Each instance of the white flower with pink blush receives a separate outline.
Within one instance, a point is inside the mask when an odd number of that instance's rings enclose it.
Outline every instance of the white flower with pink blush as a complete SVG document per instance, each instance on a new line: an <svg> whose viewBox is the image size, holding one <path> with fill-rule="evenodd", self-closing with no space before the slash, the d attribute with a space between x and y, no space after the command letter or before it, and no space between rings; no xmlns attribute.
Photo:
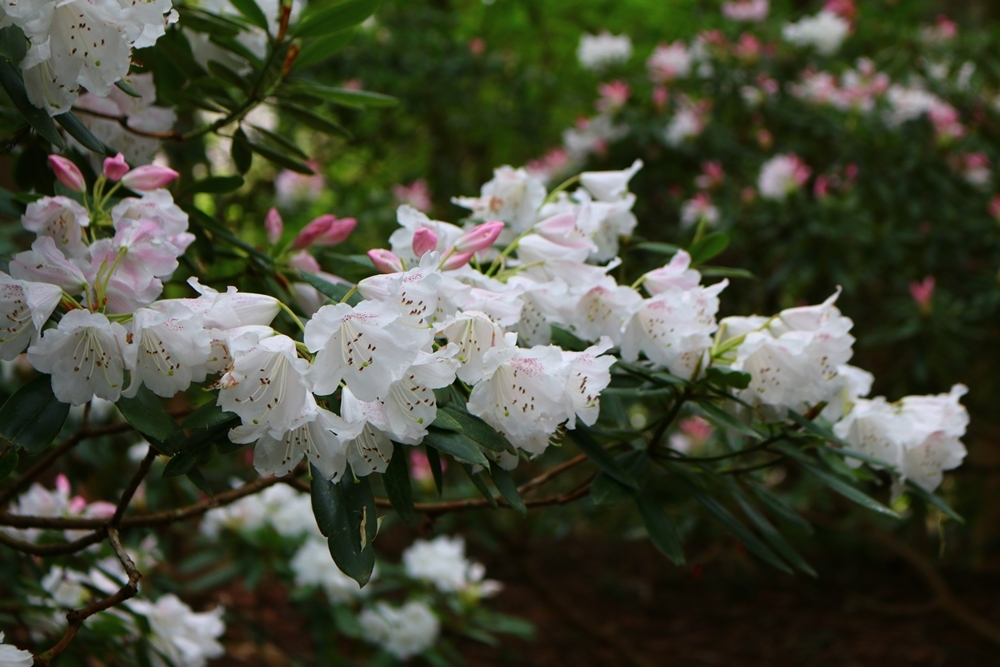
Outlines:
<svg viewBox="0 0 1000 667"><path fill-rule="evenodd" d="M758 179L758 190L763 198L778 201L785 201L790 194L800 189L811 175L811 169L797 156L793 154L784 154L773 157L762 166Z"/></svg>

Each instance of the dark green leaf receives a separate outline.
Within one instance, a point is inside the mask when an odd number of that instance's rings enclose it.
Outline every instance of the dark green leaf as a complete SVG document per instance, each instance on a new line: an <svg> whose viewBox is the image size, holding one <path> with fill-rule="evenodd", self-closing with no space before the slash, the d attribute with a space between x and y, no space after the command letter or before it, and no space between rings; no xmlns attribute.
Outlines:
<svg viewBox="0 0 1000 667"><path fill-rule="evenodd" d="M237 170L240 174L246 174L252 166L253 154L250 148L248 140L244 132L241 128L236 130L233 136L230 153Z"/></svg>
<svg viewBox="0 0 1000 667"><path fill-rule="evenodd" d="M732 415L712 403L706 402L698 402L693 408L696 412L700 412L703 417L718 427L724 429L729 428L737 432L758 440L762 439L764 435L753 427L745 424Z"/></svg>
<svg viewBox="0 0 1000 667"><path fill-rule="evenodd" d="M244 185L244 180L241 176L235 175L229 176L212 176L192 183L184 189L184 194L205 193L225 193L237 190Z"/></svg>
<svg viewBox="0 0 1000 667"><path fill-rule="evenodd" d="M254 0L230 0L231 4L252 24L266 31L269 29L267 18L264 13Z"/></svg>
<svg viewBox="0 0 1000 667"><path fill-rule="evenodd" d="M279 102L278 107L290 116L307 126L329 135L339 135L348 137L352 137L351 133L345 128L339 124L311 110L292 103L283 102Z"/></svg>
<svg viewBox="0 0 1000 667"><path fill-rule="evenodd" d="M24 212L26 207L24 203L18 200L13 193L3 188L0 188L0 214L14 218L19 218Z"/></svg>
<svg viewBox="0 0 1000 667"><path fill-rule="evenodd" d="M161 399L144 385L139 388L136 396L129 398L123 397L117 402L116 406L128 422L142 434L159 442L164 442L179 430L178 424L170 415L164 406Z"/></svg>
<svg viewBox="0 0 1000 667"><path fill-rule="evenodd" d="M270 147L254 142L249 142L248 145L252 151L276 165L298 173L309 175L316 173L305 163L290 157Z"/></svg>
<svg viewBox="0 0 1000 667"><path fill-rule="evenodd" d="M481 494L489 503L492 508L498 508L498 503L493 493L489 488L485 481L485 476L482 471L474 473L471 465L463 463L462 467L474 485Z"/></svg>
<svg viewBox="0 0 1000 667"><path fill-rule="evenodd" d="M270 265L274 262L271 257L259 249L236 236L218 220L195 207L187 206L183 209L188 213L192 222L199 225L214 236L224 239L232 245L239 248L255 258L265 265Z"/></svg>
<svg viewBox="0 0 1000 667"><path fill-rule="evenodd" d="M57 400L52 392L50 375L40 375L19 388L0 408L0 434L10 442L17 446L22 447L30 454L35 454L50 444L58 435L67 417L70 406Z"/></svg>
<svg viewBox="0 0 1000 667"><path fill-rule="evenodd" d="M363 586L369 581L375 562L374 550L372 546L377 530L377 517L374 497L367 477L355 478L349 465L340 481L332 482L325 479L318 469L312 466L312 505L320 530L328 539L328 544L332 557L340 570Z"/></svg>
<svg viewBox="0 0 1000 667"><path fill-rule="evenodd" d="M723 232L714 232L704 236L687 250L691 256L691 261L692 265L699 265L723 252L729 244L729 236Z"/></svg>
<svg viewBox="0 0 1000 667"><path fill-rule="evenodd" d="M685 559L679 534L673 522L660 505L653 500L648 493L642 493L635 497L636 504L648 532L650 539L657 548L676 565L684 565Z"/></svg>
<svg viewBox="0 0 1000 667"><path fill-rule="evenodd" d="M219 79L228 83L239 90L245 93L249 92L251 86L251 82L224 65L216 61L212 60L207 63L207 67L210 73Z"/></svg>
<svg viewBox="0 0 1000 667"><path fill-rule="evenodd" d="M813 568L795 550L774 526L750 503L749 499L733 480L726 479L728 486L734 498L740 506L744 513L757 527L760 532L781 556L801 571L813 577L818 576Z"/></svg>
<svg viewBox="0 0 1000 667"><path fill-rule="evenodd" d="M664 255L672 255L676 254L680 247L672 244L657 242L643 242L632 246L637 249Z"/></svg>
<svg viewBox="0 0 1000 667"><path fill-rule="evenodd" d="M834 491L860 505L876 512L899 518L898 514L889 508L873 499L855 487L835 476L819 468L809 456L790 444L784 443L779 443L774 446L783 453L794 459L807 471L816 477Z"/></svg>
<svg viewBox="0 0 1000 667"><path fill-rule="evenodd" d="M637 491L618 482L602 470L596 476L591 487L590 496L595 504L602 505L608 505L623 502L635 497ZM649 459L645 451L633 450L620 455L614 458L630 476L637 481L639 490L644 488L649 472Z"/></svg>
<svg viewBox="0 0 1000 667"><path fill-rule="evenodd" d="M186 8L179 8L181 25L196 32L200 32L221 37L235 37L243 31L243 26L239 23L223 16Z"/></svg>
<svg viewBox="0 0 1000 667"><path fill-rule="evenodd" d="M30 101L27 95L20 70L16 66L5 60L0 60L0 83L5 89L14 105L36 132L61 150L67 146L59 133L52 119L47 112L34 106Z"/></svg>
<svg viewBox="0 0 1000 667"><path fill-rule="evenodd" d="M19 462L19 456L13 447L9 447L0 457L0 481L8 477L16 468Z"/></svg>
<svg viewBox="0 0 1000 667"><path fill-rule="evenodd" d="M439 498L443 491L443 470L439 453L435 448L425 445L424 449L438 493Z"/></svg>
<svg viewBox="0 0 1000 667"><path fill-rule="evenodd" d="M758 278L752 273L744 269L727 267L706 267L702 266L699 270L703 277L716 277L737 278L755 280Z"/></svg>
<svg viewBox="0 0 1000 667"><path fill-rule="evenodd" d="M707 369L706 374L709 379L723 386L730 386L739 389L744 389L748 387L752 377L749 373L727 369L718 368L713 366Z"/></svg>
<svg viewBox="0 0 1000 667"><path fill-rule="evenodd" d="M527 508L510 473L501 467L496 462L491 462L490 470L492 479L495 486L502 496L513 509L522 514L527 514Z"/></svg>
<svg viewBox="0 0 1000 667"><path fill-rule="evenodd" d="M601 470L620 483L634 490L638 490L640 486L637 482L607 450L596 441L581 427L573 431L571 438L577 445Z"/></svg>
<svg viewBox="0 0 1000 667"><path fill-rule="evenodd" d="M66 132L86 148L102 156L115 154L109 149L96 137L91 132L72 112L67 112L53 117L54 120L61 125Z"/></svg>
<svg viewBox="0 0 1000 667"><path fill-rule="evenodd" d="M750 551L783 572L791 573L790 568L762 541L746 526L730 513L726 508L707 492L683 477L677 476L690 491L692 495Z"/></svg>
<svg viewBox="0 0 1000 667"><path fill-rule="evenodd" d="M450 454L461 461L488 467L489 462L476 443L461 433L431 429L424 438L424 442L435 448Z"/></svg>
<svg viewBox="0 0 1000 667"><path fill-rule="evenodd" d="M319 37L351 28L361 23L374 13L379 4L377 0L348 0L330 6L328 5L312 11L307 11L293 31L294 36L302 38L311 37ZM317 3L309 8L320 7Z"/></svg>
<svg viewBox="0 0 1000 667"><path fill-rule="evenodd" d="M127 95L131 97L141 99L142 95L134 88L124 79L120 79L115 82L115 86L121 90Z"/></svg>
<svg viewBox="0 0 1000 667"><path fill-rule="evenodd" d="M965 523L965 519L952 508L941 498L935 494L924 489L911 481L907 481L907 491L922 499L926 503L934 507L949 517L961 523ZM0 475L1 480L3 475Z"/></svg>
<svg viewBox="0 0 1000 667"><path fill-rule="evenodd" d="M304 68L320 62L332 56L348 45L356 32L352 30L346 30L341 32L308 41L302 48L294 63L296 68Z"/></svg>
<svg viewBox="0 0 1000 667"><path fill-rule="evenodd" d="M353 287L352 285L344 284L334 284L316 275L304 271L300 271L303 280L336 303L340 303ZM348 299L347 303L351 305L357 305L361 300L360 295L356 292Z"/></svg>
<svg viewBox="0 0 1000 667"><path fill-rule="evenodd" d="M186 475L192 471L198 462L200 453L197 448L191 448L179 452L170 458L166 464L162 473L164 478Z"/></svg>
<svg viewBox="0 0 1000 667"><path fill-rule="evenodd" d="M780 498L765 488L755 483L751 482L749 486L754 495L780 519L804 534L813 534L813 528L810 523L800 516Z"/></svg>
<svg viewBox="0 0 1000 667"><path fill-rule="evenodd" d="M254 131L260 134L264 139L273 143L275 148L287 150L292 154L302 160L309 160L308 154L304 151L292 140L280 134L256 125L251 125Z"/></svg>
<svg viewBox="0 0 1000 667"><path fill-rule="evenodd" d="M214 496L214 493L203 473L198 468L192 468L186 474L187 478L202 492L209 496Z"/></svg>
<svg viewBox="0 0 1000 667"><path fill-rule="evenodd" d="M551 332L552 344L556 345L564 350L571 351L582 351L588 348L588 344L570 332L558 326L551 326Z"/></svg>
<svg viewBox="0 0 1000 667"><path fill-rule="evenodd" d="M450 431L461 432L463 431L462 425L445 410L438 408L435 419L431 425L438 429Z"/></svg>
<svg viewBox="0 0 1000 667"><path fill-rule="evenodd" d="M468 413L464 405L453 401L443 410L438 410L439 414L444 411L461 426L460 430L466 437L487 449L496 452L507 451L511 453L517 453L510 443L492 427L482 420Z"/></svg>
<svg viewBox="0 0 1000 667"><path fill-rule="evenodd" d="M413 522L415 516L408 460L408 446L393 442L393 455L386 470L382 475L383 486L393 508L402 519L408 524Z"/></svg>
<svg viewBox="0 0 1000 667"><path fill-rule="evenodd" d="M331 102L345 106L357 108L376 107L390 107L398 104L398 99L387 95L367 91L330 87L317 84L312 84L303 91Z"/></svg>
<svg viewBox="0 0 1000 667"><path fill-rule="evenodd" d="M29 42L22 29L17 26L9 26L0 30L0 55L12 63L18 64L22 61L26 54L29 46Z"/></svg>
<svg viewBox="0 0 1000 667"><path fill-rule="evenodd" d="M234 413L224 411L215 401L209 401L198 408L184 419L180 428L187 429L205 428L230 421L235 417Z"/></svg>

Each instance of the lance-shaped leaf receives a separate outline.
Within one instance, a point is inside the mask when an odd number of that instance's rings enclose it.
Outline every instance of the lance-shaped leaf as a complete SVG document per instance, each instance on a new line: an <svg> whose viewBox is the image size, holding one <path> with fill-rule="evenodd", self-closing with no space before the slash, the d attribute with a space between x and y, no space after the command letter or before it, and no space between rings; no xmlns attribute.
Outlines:
<svg viewBox="0 0 1000 667"><path fill-rule="evenodd" d="M317 37L349 29L361 23L374 13L379 4L377 0L347 0L331 6L327 3L318 3L310 7L321 7L312 11L307 11L294 30L294 36L303 38L310 37Z"/></svg>
<svg viewBox="0 0 1000 667"><path fill-rule="evenodd" d="M438 450L430 446L425 444L424 450L427 458L438 493L439 498L443 491L443 469Z"/></svg>
<svg viewBox="0 0 1000 667"><path fill-rule="evenodd" d="M363 586L369 581L375 564L374 550L372 544L377 532L377 518L374 497L367 477L356 479L349 465L343 476L338 482L329 482L318 469L312 466L312 504L317 523L323 535L328 538L328 544L332 557L340 570Z"/></svg>
<svg viewBox="0 0 1000 667"><path fill-rule="evenodd" d="M907 491L922 499L926 503L934 507L949 517L961 523L965 523L965 519L952 508L940 497L935 494L924 489L911 481L907 481Z"/></svg>
<svg viewBox="0 0 1000 667"><path fill-rule="evenodd" d="M527 508L513 479L509 471L504 469L494 462L491 462L490 471L491 477L495 486L502 496L513 509L522 514L527 514Z"/></svg>
<svg viewBox="0 0 1000 667"><path fill-rule="evenodd" d="M393 508L406 523L412 523L415 516L412 489L409 468L407 447L394 441L393 446L393 455L386 470L382 475L382 482L389 500Z"/></svg>
<svg viewBox="0 0 1000 667"><path fill-rule="evenodd" d="M150 390L142 385L134 398L121 397L116 406L128 422L142 434L160 443L166 442L169 438L179 431L179 426L166 409L160 399Z"/></svg>
<svg viewBox="0 0 1000 667"><path fill-rule="evenodd" d="M498 507L497 501L493 493L489 488L485 481L485 475L481 472L473 472L471 465L462 462L462 467L475 487L494 509Z"/></svg>
<svg viewBox="0 0 1000 667"><path fill-rule="evenodd" d="M639 494L635 499L639 511L650 538L654 545L659 550L676 565L683 565L685 561L680 538L675 525L659 504L655 502L648 492Z"/></svg>
<svg viewBox="0 0 1000 667"><path fill-rule="evenodd" d="M29 100L20 71L15 65L3 59L0 59L0 83L5 89L14 105L34 130L51 143L61 150L65 149L66 145L59 133L52 119L47 112L34 106Z"/></svg>
<svg viewBox="0 0 1000 667"><path fill-rule="evenodd" d="M631 489L638 490L639 484L610 453L588 434L585 429L579 427L572 432L571 438L584 453L604 472L618 482Z"/></svg>
<svg viewBox="0 0 1000 667"><path fill-rule="evenodd" d="M35 454L50 444L58 435L68 415L70 406L57 400L52 392L50 375L40 375L24 385L8 399L0 409L0 434L10 442L25 449L30 454Z"/></svg>
<svg viewBox="0 0 1000 667"><path fill-rule="evenodd" d="M461 461L488 467L489 462L476 443L463 434L451 431L442 431L431 428L424 438L424 442L439 450L450 454Z"/></svg>
<svg viewBox="0 0 1000 667"><path fill-rule="evenodd" d="M0 481L1 481L10 475L16 468L19 462L19 456L13 447L6 449L0 457Z"/></svg>
<svg viewBox="0 0 1000 667"><path fill-rule="evenodd" d="M516 451L509 441L481 419L468 413L463 402L450 402L445 409L438 411L438 415L444 413L460 425L460 429L449 429L453 430L460 430L466 437L487 449L496 452L506 451L516 455Z"/></svg>

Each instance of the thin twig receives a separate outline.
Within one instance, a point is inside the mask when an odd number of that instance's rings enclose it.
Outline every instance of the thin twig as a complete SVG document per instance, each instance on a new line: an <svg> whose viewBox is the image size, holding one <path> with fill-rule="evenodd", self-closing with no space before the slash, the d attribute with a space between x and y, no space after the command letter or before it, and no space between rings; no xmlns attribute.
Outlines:
<svg viewBox="0 0 1000 667"><path fill-rule="evenodd" d="M94 602L80 609L68 612L66 617L68 624L66 632L60 641L49 650L36 656L34 663L35 667L48 667L52 660L64 651L73 640L85 620L94 615L117 605L135 596L138 591L138 583L141 576L134 564L122 545L117 528L108 525L106 532L109 541L127 575L127 582L114 594L106 598Z"/></svg>
<svg viewBox="0 0 1000 667"><path fill-rule="evenodd" d="M117 122L127 131L138 136L163 140L173 140L178 141L183 140L184 134L174 130L163 132L149 131L143 130L133 127L128 124L129 117L104 113L81 107L73 107L74 112L81 113L103 119Z"/></svg>
<svg viewBox="0 0 1000 667"><path fill-rule="evenodd" d="M111 527L120 525L122 518L136 491L151 467L159 452L150 444L147 452L134 476L130 481L129 485L124 491L118 503L114 514L110 522Z"/></svg>
<svg viewBox="0 0 1000 667"><path fill-rule="evenodd" d="M40 545L10 537L6 533L0 532L0 543L17 551L36 556L50 556L70 554L75 553L104 540L104 532L98 531L71 542L54 544L44 544Z"/></svg>

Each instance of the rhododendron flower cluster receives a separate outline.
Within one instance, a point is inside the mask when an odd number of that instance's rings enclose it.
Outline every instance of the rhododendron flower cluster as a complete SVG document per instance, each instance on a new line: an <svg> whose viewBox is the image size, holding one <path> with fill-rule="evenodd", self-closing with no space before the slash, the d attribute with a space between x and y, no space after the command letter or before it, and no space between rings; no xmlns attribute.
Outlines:
<svg viewBox="0 0 1000 667"><path fill-rule="evenodd" d="M577 58L582 67L591 70L600 71L611 65L625 62L631 57L633 49L630 38L626 35L615 36L606 31L596 35L585 34L581 36L577 52Z"/></svg>

